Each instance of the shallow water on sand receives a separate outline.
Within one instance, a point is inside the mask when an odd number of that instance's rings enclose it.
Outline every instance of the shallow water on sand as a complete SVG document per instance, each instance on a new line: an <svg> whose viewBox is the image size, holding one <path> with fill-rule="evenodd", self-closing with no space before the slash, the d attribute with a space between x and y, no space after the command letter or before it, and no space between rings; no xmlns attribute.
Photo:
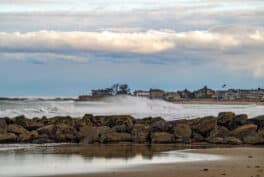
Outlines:
<svg viewBox="0 0 264 177"><path fill-rule="evenodd" d="M57 175L90 173L114 171L132 167L136 168L143 165L174 163L185 163L199 161L213 161L222 159L222 156L191 153L181 150L162 151L169 148L155 148L153 149L146 146L91 146L70 146L72 145L57 148L56 146L44 145L45 146L33 145L1 145L0 150L0 177L12 177L35 176Z"/></svg>

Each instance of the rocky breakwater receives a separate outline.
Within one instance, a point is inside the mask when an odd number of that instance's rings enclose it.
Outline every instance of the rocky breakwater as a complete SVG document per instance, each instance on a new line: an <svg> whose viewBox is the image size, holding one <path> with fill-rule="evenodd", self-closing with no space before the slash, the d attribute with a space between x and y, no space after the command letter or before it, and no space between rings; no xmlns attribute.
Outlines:
<svg viewBox="0 0 264 177"><path fill-rule="evenodd" d="M0 143L52 143L56 142L79 143L89 144L94 143L117 143L121 142L153 144L157 143L161 144L166 143L170 144L181 143L187 144L194 143L229 144L235 145L244 144L264 144L264 115L249 119L247 115L236 115L231 112L222 112L216 117L211 116L189 120L184 120L166 121L160 117L152 118L136 119L128 115L106 116L95 116L87 114L80 118L67 117L39 118L28 119L24 116L20 116L13 118L0 118Z"/></svg>

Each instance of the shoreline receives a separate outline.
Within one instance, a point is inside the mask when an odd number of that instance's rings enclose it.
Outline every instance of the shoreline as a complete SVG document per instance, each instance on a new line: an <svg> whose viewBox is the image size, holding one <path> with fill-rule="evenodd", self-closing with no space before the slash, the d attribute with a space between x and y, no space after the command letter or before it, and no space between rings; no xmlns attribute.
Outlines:
<svg viewBox="0 0 264 177"><path fill-rule="evenodd" d="M173 102L171 103L180 104L206 104L223 105L262 105L260 106L264 105L264 104L263 100L262 102L256 101L220 101L210 100L212 101L208 100L191 100L189 101Z"/></svg>
<svg viewBox="0 0 264 177"><path fill-rule="evenodd" d="M161 99L159 100L175 104L202 104L229 105L252 105L250 104L259 105L264 105L264 100L226 100L206 99L191 99L187 100L169 101ZM42 97L31 98L25 97L0 97L0 101L8 101L12 102L19 101L56 101L73 101L77 103L80 102L88 102L101 101L106 98L114 98L114 96L111 97L93 98L92 98L88 100L81 100L77 98L73 97L58 97L52 98L46 97L48 98ZM132 96L138 98L143 98L141 97L140 97ZM157 100L155 99L149 99L152 100Z"/></svg>
<svg viewBox="0 0 264 177"><path fill-rule="evenodd" d="M80 174L56 175L44 176L47 177L125 177L158 177L162 176L171 177L211 177L209 176L217 177L221 177L225 176L232 177L262 177L264 174L264 147L238 147L236 148L222 148L202 149L186 150L183 152L197 153L201 154L218 155L223 156L223 159L212 161L187 162L179 163L158 164L150 165L138 166L122 169L118 169L112 172L103 172Z"/></svg>

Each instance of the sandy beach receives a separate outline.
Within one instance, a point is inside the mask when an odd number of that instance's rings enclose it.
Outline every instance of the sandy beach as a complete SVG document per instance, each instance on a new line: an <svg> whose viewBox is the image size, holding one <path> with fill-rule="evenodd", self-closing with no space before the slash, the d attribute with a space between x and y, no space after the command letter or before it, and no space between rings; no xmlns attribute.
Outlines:
<svg viewBox="0 0 264 177"><path fill-rule="evenodd" d="M231 177L264 177L264 147L238 147L236 148L220 148L202 149L198 149L186 150L187 152L220 155L224 157L224 158L220 160L207 162L208 161L199 162L177 163L171 164L167 164L149 165L116 170L115 172L94 173L77 175L64 175L60 177L224 177L222 176Z"/></svg>

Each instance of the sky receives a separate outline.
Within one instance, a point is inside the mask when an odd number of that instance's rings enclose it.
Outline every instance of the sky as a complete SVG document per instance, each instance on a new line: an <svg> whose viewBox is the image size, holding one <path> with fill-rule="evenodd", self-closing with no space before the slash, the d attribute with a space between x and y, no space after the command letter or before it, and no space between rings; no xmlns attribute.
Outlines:
<svg viewBox="0 0 264 177"><path fill-rule="evenodd" d="M89 89L108 87L115 83L128 83L132 89L140 89L159 88L167 90L179 90L187 88L193 90L206 86L215 89L221 89L221 85L226 84L228 88L264 88L264 0L122 0L0 0L0 96L74 96L89 93Z"/></svg>

